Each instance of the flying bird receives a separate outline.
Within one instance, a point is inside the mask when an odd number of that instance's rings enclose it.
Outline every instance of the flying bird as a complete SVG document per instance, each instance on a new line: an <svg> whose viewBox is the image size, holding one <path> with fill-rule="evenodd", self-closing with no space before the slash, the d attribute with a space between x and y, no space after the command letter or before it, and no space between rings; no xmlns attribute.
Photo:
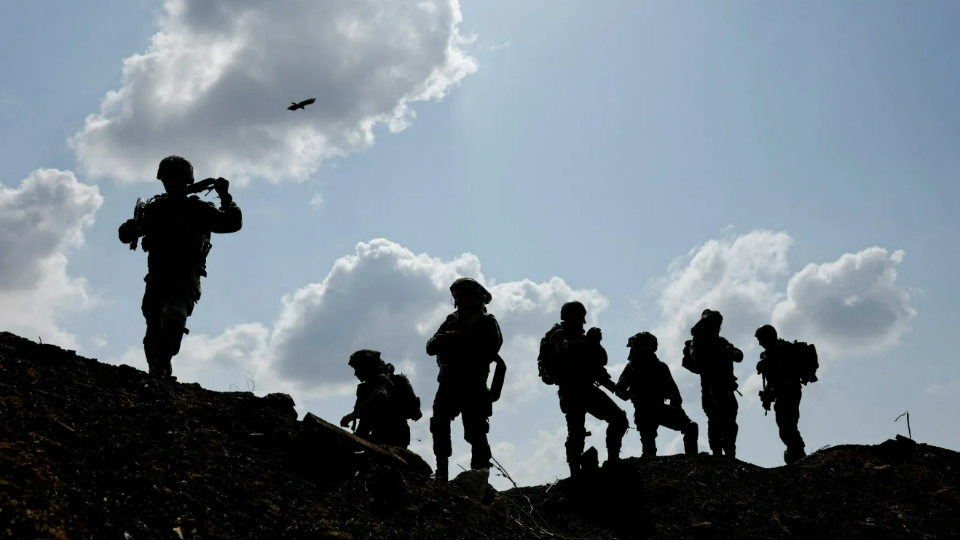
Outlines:
<svg viewBox="0 0 960 540"><path fill-rule="evenodd" d="M306 109L305 108L306 105L313 104L316 100L314 97L309 99L305 100L298 103L294 102L291 102L291 106L287 107L288 110Z"/></svg>

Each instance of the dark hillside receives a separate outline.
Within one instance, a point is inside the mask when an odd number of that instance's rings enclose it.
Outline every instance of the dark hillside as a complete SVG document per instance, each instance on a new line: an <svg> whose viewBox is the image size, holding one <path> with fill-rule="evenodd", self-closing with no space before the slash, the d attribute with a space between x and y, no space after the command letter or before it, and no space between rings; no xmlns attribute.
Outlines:
<svg viewBox="0 0 960 540"><path fill-rule="evenodd" d="M582 479L482 496L482 481L473 498L462 495L472 479L462 476L463 486L437 486L429 479L430 469L416 454L369 445L312 415L298 421L290 398L279 393L260 398L246 392L212 392L193 384L159 383L134 368L104 364L49 345L40 345L8 333L0 333L0 538L115 539L534 538L960 538L960 453L895 439L876 446L839 446L817 452L794 466L769 469L702 456L690 460L680 455L649 460L629 459L614 470L600 470Z"/></svg>

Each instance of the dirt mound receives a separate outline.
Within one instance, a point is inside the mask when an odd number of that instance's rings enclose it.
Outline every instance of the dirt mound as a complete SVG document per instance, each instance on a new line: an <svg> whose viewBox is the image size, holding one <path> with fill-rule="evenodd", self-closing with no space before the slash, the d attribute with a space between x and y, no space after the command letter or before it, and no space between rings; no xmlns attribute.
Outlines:
<svg viewBox="0 0 960 540"><path fill-rule="evenodd" d="M899 438L876 446L844 445L821 450L791 466L769 469L703 454L690 458L680 455L651 459L629 458L615 468L605 468L585 478L568 479L552 484L503 492L514 504L526 506L517 516L524 522L558 535L579 538L727 538L750 539L791 538L913 538L917 539L960 538L960 453Z"/></svg>
<svg viewBox="0 0 960 540"><path fill-rule="evenodd" d="M839 446L815 453L794 466L771 469L704 456L633 459L577 479L495 494L482 473L473 472L443 487L429 480L430 467L414 453L368 444L310 414L298 422L291 398L278 393L259 398L247 392L212 392L193 384L159 383L134 368L109 365L0 332L0 538L236 539L407 538L960 538L960 454L910 441L890 441L877 446Z"/></svg>
<svg viewBox="0 0 960 540"><path fill-rule="evenodd" d="M314 416L298 421L291 398L279 393L260 398L246 392L213 392L193 384L161 383L128 366L112 366L78 356L51 345L40 345L8 333L0 333L0 538L230 539L471 538L532 538L525 528L488 505L462 496L452 487L437 487L428 477L431 469L415 454L372 446Z"/></svg>

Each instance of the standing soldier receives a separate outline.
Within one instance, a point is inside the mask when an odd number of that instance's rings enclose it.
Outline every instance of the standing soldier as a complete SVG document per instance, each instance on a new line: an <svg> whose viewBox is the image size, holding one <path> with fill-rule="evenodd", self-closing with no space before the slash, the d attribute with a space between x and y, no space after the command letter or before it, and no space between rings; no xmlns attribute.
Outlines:
<svg viewBox="0 0 960 540"><path fill-rule="evenodd" d="M354 410L342 418L340 424L342 428L359 421L356 435L374 444L395 446L408 448L411 436L407 419L417 420L422 417L419 398L415 396L409 382L403 374L394 374L394 366L382 360L378 351L364 349L357 351L351 355L348 363L354 370L355 375L360 382L357 389Z"/></svg>
<svg viewBox="0 0 960 540"><path fill-rule="evenodd" d="M799 406L802 392L801 385L816 381L815 371L817 367L815 348L811 345L798 342L792 343L779 338L776 329L770 325L763 325L756 331L755 336L764 351L760 353L760 360L757 366L757 372L763 376L764 388L760 396L765 409L769 410L770 402L774 403L775 415L780 437L786 448L783 456L786 464L791 464L805 456L805 445L798 428L799 414ZM812 351L812 365L811 356L807 353Z"/></svg>
<svg viewBox="0 0 960 540"><path fill-rule="evenodd" d="M471 469L490 468L491 451L487 438L489 430L489 418L492 414L492 397L486 382L490 371L490 363L498 360L498 353L503 341L500 329L495 317L488 313L485 306L492 300L492 295L476 281L470 278L459 278L449 287L457 310L449 315L426 345L427 355L436 356L439 368L438 387L433 406L433 416L430 421L436 464L436 479L444 483L448 478L448 460L452 453L451 423L461 413L465 439L472 447Z"/></svg>
<svg viewBox="0 0 960 540"><path fill-rule="evenodd" d="M602 385L613 393L617 390L606 370L607 354L601 344L602 334L600 329L595 327L584 333L587 312L584 305L576 300L564 304L560 310L561 322L553 327L544 338L549 345L546 357L541 360L553 383L559 386L558 393L561 410L565 416L567 427L566 456L572 478L581 472L581 458L586 439L585 417L587 413L608 423L606 434L607 463L619 462L623 437L629 426L626 414L598 385Z"/></svg>
<svg viewBox="0 0 960 540"><path fill-rule="evenodd" d="M682 398L668 366L658 359L655 353L658 347L657 337L648 332L641 332L628 339L627 346L630 350L627 364L616 385L619 395L629 396L635 407L635 422L641 439L642 449L642 457L654 457L657 451L656 442L658 427L662 426L683 433L684 448L687 455L698 455L698 425L690 419L681 407ZM664 402L670 400L669 406Z"/></svg>
<svg viewBox="0 0 960 540"><path fill-rule="evenodd" d="M692 339L685 343L684 354L682 366L701 377L702 406L708 420L708 440L713 455L735 458L738 427L736 420L738 408L738 404L734 394L737 390L737 380L733 372L733 363L742 361L743 353L724 338L719 335L723 319L722 315L717 311L707 309L702 312L701 318L691 329Z"/></svg>
<svg viewBox="0 0 960 540"><path fill-rule="evenodd" d="M210 241L211 233L234 233L242 228L242 213L228 192L229 182L219 177L213 185L220 199L220 209L196 196L188 196L187 188L194 183L193 167L189 161L179 156L169 156L160 162L156 177L163 182L166 193L155 196L147 202L141 217L128 220L119 227L119 240L135 249L137 240L143 236L142 247L148 254L148 273L144 279L146 285L141 308L147 326L143 343L150 374L158 378L176 380L172 375L171 359L179 352L183 334L188 333L186 323L201 295L200 277L206 276L205 264L211 245Z"/></svg>

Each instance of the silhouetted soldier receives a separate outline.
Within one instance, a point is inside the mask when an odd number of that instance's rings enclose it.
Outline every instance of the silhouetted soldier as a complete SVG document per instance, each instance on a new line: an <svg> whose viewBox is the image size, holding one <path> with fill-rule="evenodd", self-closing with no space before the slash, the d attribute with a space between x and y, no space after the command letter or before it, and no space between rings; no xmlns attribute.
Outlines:
<svg viewBox="0 0 960 540"><path fill-rule="evenodd" d="M185 325L201 295L200 278L207 275L205 270L206 258L211 248L210 233L234 233L242 228L242 213L228 192L228 181L219 177L213 185L221 201L219 210L213 203L184 193L185 188L194 183L193 167L184 157L170 156L160 161L157 176L163 183L166 193L154 197L147 202L142 218L128 220L119 227L119 241L133 245L142 236L142 248L148 255L148 273L144 279L146 286L141 308L147 327L143 343L150 374L162 378L172 378L171 358L179 352L183 335L188 332Z"/></svg>
<svg viewBox="0 0 960 540"><path fill-rule="evenodd" d="M799 407L802 392L801 385L805 382L804 373L802 344L792 343L779 338L774 327L770 325L763 325L756 331L755 336L764 351L760 353L760 359L756 371L764 377L764 387L761 397L765 409L769 410L769 403L774 402L775 415L780 437L785 445L784 460L788 465L806 456L804 442L798 429Z"/></svg>
<svg viewBox="0 0 960 540"><path fill-rule="evenodd" d="M626 414L598 385L602 385L613 393L617 389L606 370L607 354L601 344L602 334L600 329L595 327L584 333L587 310L581 302L573 301L564 304L561 308L561 322L550 330L549 344L557 356L549 361L552 380L559 386L558 392L560 407L565 416L567 427L566 456L572 477L581 472L581 459L586 439L585 417L588 413L600 420L607 422L606 445L609 463L619 461L622 439L629 426Z"/></svg>
<svg viewBox="0 0 960 540"><path fill-rule="evenodd" d="M683 433L684 447L686 455L698 455L698 425L689 418L682 408L682 398L668 366L657 358L656 353L658 346L657 338L649 332L641 332L629 338L627 345L630 350L627 365L621 374L616 386L619 396L629 396L635 407L635 422L641 439L642 449L642 457L653 457L657 454L656 441L658 427L662 426ZM669 406L664 402L670 400Z"/></svg>
<svg viewBox="0 0 960 540"><path fill-rule="evenodd" d="M351 354L348 364L354 369L354 375L361 381L357 388L355 405L353 411L342 418L340 424L343 428L360 421L354 434L374 444L398 446L405 448L410 444L410 430L407 419L418 420L422 415L420 411L420 403L405 376L401 374L394 374L394 366L382 360L379 351L363 349Z"/></svg>
<svg viewBox="0 0 960 540"><path fill-rule="evenodd" d="M491 451L486 437L489 430L489 418L492 414L492 398L487 383L491 362L496 361L503 339L495 316L486 312L486 306L493 298L482 285L470 278L459 278L449 287L457 310L449 315L426 345L427 355L436 356L439 369L438 388L433 405L433 416L430 422L434 451L437 462L436 479L445 482L448 478L448 460L452 453L451 423L461 413L465 439L472 447L471 469L490 468Z"/></svg>
<svg viewBox="0 0 960 540"><path fill-rule="evenodd" d="M702 312L701 318L691 329L692 339L685 343L683 367L701 376L702 406L708 420L708 440L713 455L735 458L738 427L736 421L738 405L735 395L738 386L733 371L733 363L742 361L743 353L719 334L723 319L722 315L717 311L707 309Z"/></svg>

